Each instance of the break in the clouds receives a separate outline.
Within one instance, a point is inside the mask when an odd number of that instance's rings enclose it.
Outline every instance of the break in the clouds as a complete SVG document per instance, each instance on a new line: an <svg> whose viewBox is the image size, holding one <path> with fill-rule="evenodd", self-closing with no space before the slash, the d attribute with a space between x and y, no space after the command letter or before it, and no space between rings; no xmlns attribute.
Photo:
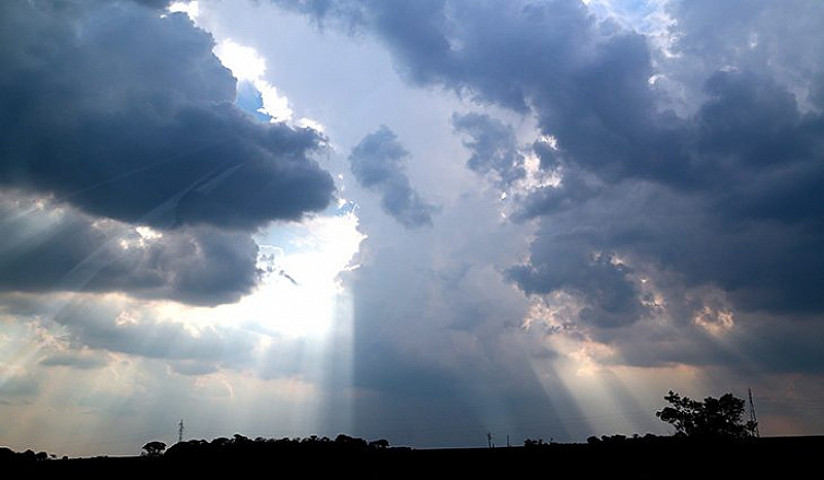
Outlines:
<svg viewBox="0 0 824 480"><path fill-rule="evenodd" d="M325 209L334 191L333 178L308 156L322 148L325 140L314 130L258 122L234 106L236 80L212 53L213 39L182 14L163 14L131 2L71 2L67 3L11 1L3 3L0 91L0 137L4 161L0 170L0 184L51 195L94 215L161 228L203 225L249 230L275 220L300 219L305 213Z"/></svg>
<svg viewBox="0 0 824 480"><path fill-rule="evenodd" d="M426 202L411 185L405 170L405 162L409 155L400 142L394 132L385 126L381 126L378 130L366 136L353 148L349 158L351 171L360 185L381 194L381 203L383 210L407 228L414 228L432 225L432 215L438 211L436 207Z"/></svg>

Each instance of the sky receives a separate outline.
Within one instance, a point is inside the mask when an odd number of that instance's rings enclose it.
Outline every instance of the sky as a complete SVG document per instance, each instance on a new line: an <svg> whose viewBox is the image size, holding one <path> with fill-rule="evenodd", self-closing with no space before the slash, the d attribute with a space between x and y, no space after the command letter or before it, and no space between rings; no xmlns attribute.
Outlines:
<svg viewBox="0 0 824 480"><path fill-rule="evenodd" d="M670 389L697 400L730 392L743 399L751 388L762 436L824 434L824 92L824 3L814 0L198 0L11 0L0 3L0 434L0 445L73 456L136 455L146 441L176 442L181 420L185 438L354 436L418 448L476 446L537 439L579 443L591 435L672 434L672 428L655 417Z"/></svg>

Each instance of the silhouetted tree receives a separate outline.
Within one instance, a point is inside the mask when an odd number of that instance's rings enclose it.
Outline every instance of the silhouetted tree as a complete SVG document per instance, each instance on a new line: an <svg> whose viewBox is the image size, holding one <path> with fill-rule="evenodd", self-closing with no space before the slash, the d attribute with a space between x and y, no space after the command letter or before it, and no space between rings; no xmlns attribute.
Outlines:
<svg viewBox="0 0 824 480"><path fill-rule="evenodd" d="M538 438L540 439L535 440L527 438L524 442L524 446L527 447L531 448L536 447L541 447L547 445L549 445L544 443L542 439Z"/></svg>
<svg viewBox="0 0 824 480"><path fill-rule="evenodd" d="M211 445L218 447L220 447L231 444L231 440L225 437L219 437L217 438L216 438L211 441Z"/></svg>
<svg viewBox="0 0 824 480"><path fill-rule="evenodd" d="M656 412L656 416L662 420L673 425L676 430L676 435L691 437L712 438L743 438L750 437L756 428L754 422L744 423L742 419L745 407L745 402L729 393L723 395L719 398L707 397L703 402L684 397L670 390L664 399L672 405Z"/></svg>
<svg viewBox="0 0 824 480"><path fill-rule="evenodd" d="M147 456L157 456L161 455L166 448L166 444L162 442L158 441L152 441L145 444L142 448Z"/></svg>
<svg viewBox="0 0 824 480"><path fill-rule="evenodd" d="M377 449L384 449L388 448L389 444L388 440L384 439L378 439L380 440L376 440L369 442L369 447Z"/></svg>
<svg viewBox="0 0 824 480"><path fill-rule="evenodd" d="M356 438L343 434L339 434L335 439L335 444L346 448L353 448L362 449L367 447L367 442L360 438Z"/></svg>
<svg viewBox="0 0 824 480"><path fill-rule="evenodd" d="M602 435L601 437L601 441L605 443L620 443L626 441L626 436L621 434L615 434L610 436L606 435Z"/></svg>

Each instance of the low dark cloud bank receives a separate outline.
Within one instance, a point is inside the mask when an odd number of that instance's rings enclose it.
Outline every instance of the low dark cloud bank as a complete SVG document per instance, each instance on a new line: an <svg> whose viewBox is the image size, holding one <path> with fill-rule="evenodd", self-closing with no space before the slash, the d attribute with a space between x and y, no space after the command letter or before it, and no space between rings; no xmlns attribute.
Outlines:
<svg viewBox="0 0 824 480"><path fill-rule="evenodd" d="M383 210L407 228L414 228L432 225L432 215L437 211L436 207L426 202L412 187L405 171L405 162L409 154L402 146L394 132L382 125L378 130L364 137L359 144L354 147L349 157L350 168L359 184L365 188L379 192L381 196L381 203Z"/></svg>
<svg viewBox="0 0 824 480"><path fill-rule="evenodd" d="M50 206L66 205L73 212L51 224L44 235L13 247L11 236L4 236L2 287L35 290L57 285L69 271L84 268L86 263L98 264L96 275L78 287L94 290L117 290L196 303L219 303L236 300L254 285L256 248L248 234L274 220L299 220L307 213L324 209L334 195L334 180L309 156L325 148L325 139L313 130L258 122L235 106L235 80L212 53L213 40L182 14L161 15L164 2L59 2L14 0L0 5L0 140L0 188L5 187L4 199L16 194L48 197ZM113 229L101 228L97 219L115 220L122 234L128 225L147 225L166 233L149 250L124 252L116 248ZM10 217L6 208L5 226L24 231L27 224L44 220L36 215Z"/></svg>

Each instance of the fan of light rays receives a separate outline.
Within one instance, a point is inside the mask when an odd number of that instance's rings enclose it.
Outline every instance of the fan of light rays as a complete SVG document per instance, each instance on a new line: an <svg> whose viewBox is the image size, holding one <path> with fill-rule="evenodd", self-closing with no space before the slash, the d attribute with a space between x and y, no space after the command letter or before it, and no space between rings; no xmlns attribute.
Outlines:
<svg viewBox="0 0 824 480"><path fill-rule="evenodd" d="M688 324L675 323L663 305L647 318L641 319L631 326L626 327L628 337L636 336L632 348L641 349L648 348L656 360L646 363L624 358L622 351L628 346L600 340L587 325L576 322L577 313L583 306L582 299L568 292L555 292L543 298L536 298L524 322L525 331L538 336L557 355L551 358L532 360L532 368L550 398L566 397L574 406L565 408L566 412L579 412L560 419L571 436L580 440L591 435L669 434L667 426L655 418L655 412L661 408L663 395L670 390L689 392L699 398L703 395L719 395L713 391L718 382L712 378L712 369L704 365L693 365L675 360L680 354L676 349L697 348L689 343L712 344L714 349L728 356L740 356L731 340L730 331L733 327L730 312L722 311L718 321L712 321L705 315L698 315ZM679 338L681 345L672 344L669 358L658 349L667 347L655 344L655 336ZM746 358L737 358L743 364L747 364ZM653 288L650 281L644 288Z"/></svg>

